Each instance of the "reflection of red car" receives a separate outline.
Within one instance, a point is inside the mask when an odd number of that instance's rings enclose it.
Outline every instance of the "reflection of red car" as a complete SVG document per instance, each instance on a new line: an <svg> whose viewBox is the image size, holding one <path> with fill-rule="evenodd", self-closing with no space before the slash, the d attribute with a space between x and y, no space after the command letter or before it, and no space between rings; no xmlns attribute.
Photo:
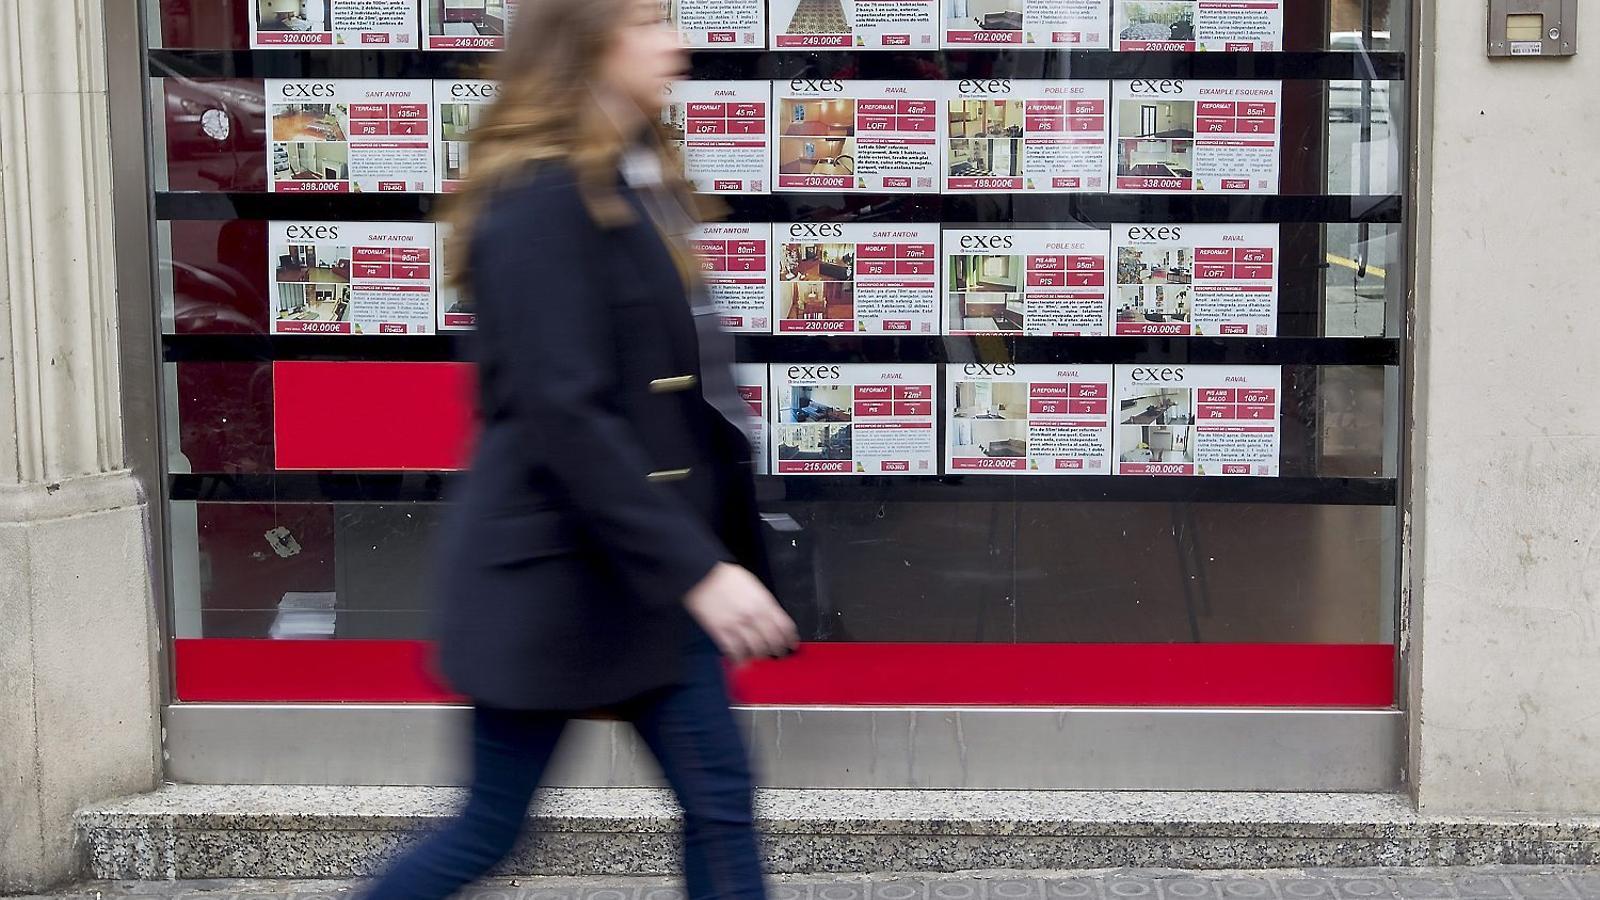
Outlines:
<svg viewBox="0 0 1600 900"><path fill-rule="evenodd" d="M161 79L164 100L165 138L170 186L175 190L265 190L266 119L263 82L256 80L206 78L173 68L172 60L152 59L152 75Z"/></svg>
<svg viewBox="0 0 1600 900"><path fill-rule="evenodd" d="M235 279L179 261L162 260L163 283L173 285L173 330L179 334L211 333L264 333L264 323L249 314L248 310L261 304L254 291L240 285Z"/></svg>
<svg viewBox="0 0 1600 900"><path fill-rule="evenodd" d="M269 321L266 223L252 220L208 221L179 221L166 224L171 239L163 239L162 280L163 292L170 292L174 332L180 334L217 333L264 333Z"/></svg>

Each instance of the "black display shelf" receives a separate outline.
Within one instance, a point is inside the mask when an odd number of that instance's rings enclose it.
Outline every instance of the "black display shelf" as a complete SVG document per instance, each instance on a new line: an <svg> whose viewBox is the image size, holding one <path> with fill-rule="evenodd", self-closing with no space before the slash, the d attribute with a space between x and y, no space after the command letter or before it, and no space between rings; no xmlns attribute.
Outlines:
<svg viewBox="0 0 1600 900"><path fill-rule="evenodd" d="M1263 364L1329 366L1391 366L1399 364L1400 342L1393 338L1296 337L1248 338L1119 336L1074 338L979 336L830 336L742 335L736 336L737 361L753 363L1001 363L1101 364L1116 363ZM433 362L469 359L466 335L454 333L438 335L386 336L304 335L168 335L163 338L164 362L248 362L302 360L339 360Z"/></svg>
<svg viewBox="0 0 1600 900"><path fill-rule="evenodd" d="M692 78L776 80L795 78L928 79L982 77L1113 79L1159 78L1302 80L1405 80L1405 54L1397 52L1248 52L1218 53L1027 50L828 51L716 50L692 53ZM428 79L489 77L494 54L405 50L330 50L326 49L198 50L152 49L148 55L151 75L192 78L345 78Z"/></svg>
<svg viewBox="0 0 1600 900"><path fill-rule="evenodd" d="M764 510L781 512L784 503L1047 502L1140 502L1392 506L1397 498L1395 479L1331 477L1189 477L952 475L891 477L879 476L756 476ZM175 501L246 503L390 503L439 502L447 498L457 472L341 473L337 472L265 474L185 474L169 476L169 498Z"/></svg>
<svg viewBox="0 0 1600 900"><path fill-rule="evenodd" d="M925 222L959 226L964 224L1105 226L1128 223L1351 223L1394 224L1402 222L1403 202L1398 195L1211 195L1157 196L1138 194L1054 194L989 196L852 194L775 194L720 198L729 209L725 220L737 222L841 221ZM256 220L421 221L434 217L444 196L431 194L340 194L334 195L198 192L158 192L155 196L155 217L164 220Z"/></svg>

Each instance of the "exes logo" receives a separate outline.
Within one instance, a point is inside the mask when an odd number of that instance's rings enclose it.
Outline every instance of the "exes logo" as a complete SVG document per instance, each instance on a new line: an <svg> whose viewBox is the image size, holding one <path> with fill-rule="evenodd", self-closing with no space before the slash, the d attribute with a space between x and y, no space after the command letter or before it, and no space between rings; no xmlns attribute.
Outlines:
<svg viewBox="0 0 1600 900"><path fill-rule="evenodd" d="M1017 374L1015 364L991 364L969 363L963 366L963 373L970 376L985 377L1013 377Z"/></svg>
<svg viewBox="0 0 1600 900"><path fill-rule="evenodd" d="M281 85L281 93L284 99L291 100L330 99L336 97L336 90L333 82L318 82L314 83L298 82L286 82Z"/></svg>
<svg viewBox="0 0 1600 900"><path fill-rule="evenodd" d="M962 250L1010 250L1013 246L1013 241L1011 235L1003 234L1001 235L961 235L959 243Z"/></svg>
<svg viewBox="0 0 1600 900"><path fill-rule="evenodd" d="M338 225L304 225L290 224L286 230L286 235L289 240L336 240L339 236Z"/></svg>
<svg viewBox="0 0 1600 900"><path fill-rule="evenodd" d="M453 98L472 101L492 101L498 97L499 89L498 83L492 82L458 82L451 85L450 93Z"/></svg>
<svg viewBox="0 0 1600 900"><path fill-rule="evenodd" d="M809 79L798 78L790 80L790 90L796 93L842 93L845 88L842 81L830 79Z"/></svg>
<svg viewBox="0 0 1600 900"><path fill-rule="evenodd" d="M1146 241L1150 242L1163 241L1180 241L1183 237L1182 227L1170 226L1130 226L1127 232L1128 241Z"/></svg>
<svg viewBox="0 0 1600 900"><path fill-rule="evenodd" d="M959 92L965 94L1009 94L1011 90L1011 81L1007 79L963 79L958 84Z"/></svg>
<svg viewBox="0 0 1600 900"><path fill-rule="evenodd" d="M807 364L805 365L792 365L787 368L786 375L789 381L815 381L838 380L842 375L839 365L827 365Z"/></svg>
<svg viewBox="0 0 1600 900"><path fill-rule="evenodd" d="M1155 367L1151 366L1135 366L1130 373L1131 381L1143 383L1162 382L1182 382L1185 378L1184 368L1180 366Z"/></svg>
<svg viewBox="0 0 1600 900"><path fill-rule="evenodd" d="M789 226L789 234L790 238L807 239L838 238L842 237L843 231L841 225L836 223L796 223Z"/></svg>
<svg viewBox="0 0 1600 900"><path fill-rule="evenodd" d="M1184 93L1184 81L1180 79L1140 79L1130 82L1130 93L1144 95L1152 95L1156 94L1165 95L1180 94Z"/></svg>

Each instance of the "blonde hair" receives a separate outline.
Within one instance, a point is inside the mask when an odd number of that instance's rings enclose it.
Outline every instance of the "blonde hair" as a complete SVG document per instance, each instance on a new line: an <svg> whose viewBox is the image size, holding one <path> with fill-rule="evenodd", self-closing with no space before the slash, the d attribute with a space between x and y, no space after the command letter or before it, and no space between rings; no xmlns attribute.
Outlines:
<svg viewBox="0 0 1600 900"><path fill-rule="evenodd" d="M451 280L461 289L471 289L469 254L475 224L492 193L539 164L563 162L573 170L589 214L604 228L630 223L635 214L616 189L618 166L625 147L624 138L592 92L616 31L630 21L630 0L521 0L508 42L491 75L499 82L499 93L469 137L471 168L463 189L446 200L443 218L453 229L447 253ZM659 156L666 185L692 215L698 207L682 174L681 162L656 130L648 144Z"/></svg>

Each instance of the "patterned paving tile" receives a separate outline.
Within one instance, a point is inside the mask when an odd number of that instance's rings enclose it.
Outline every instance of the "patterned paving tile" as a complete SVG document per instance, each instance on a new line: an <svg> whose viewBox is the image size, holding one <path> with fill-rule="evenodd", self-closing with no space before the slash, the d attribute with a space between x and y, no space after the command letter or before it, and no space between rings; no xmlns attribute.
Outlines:
<svg viewBox="0 0 1600 900"><path fill-rule="evenodd" d="M889 878L869 881L869 900L929 900L929 883L927 879L898 878ZM786 886L778 885L771 900L785 900L781 893Z"/></svg>
<svg viewBox="0 0 1600 900"><path fill-rule="evenodd" d="M1583 897L1587 900L1600 900L1600 872L1571 872L1566 875L1567 882L1579 896Z"/></svg>
<svg viewBox="0 0 1600 900"><path fill-rule="evenodd" d="M1334 877L1330 879L1330 886L1339 900L1366 900L1398 896L1397 892L1384 876L1375 874L1356 877Z"/></svg>
<svg viewBox="0 0 1600 900"><path fill-rule="evenodd" d="M1089 876L1065 877L1051 876L1044 879L1045 894L1048 900L1101 900L1102 896L1099 879Z"/></svg>
<svg viewBox="0 0 1600 900"><path fill-rule="evenodd" d="M1566 874L1566 883L1577 894L1585 900L1600 900L1600 873L1581 873L1581 871Z"/></svg>
<svg viewBox="0 0 1600 900"><path fill-rule="evenodd" d="M1421 900L1445 900L1454 896L1452 887L1447 879L1435 877L1397 875L1392 880L1400 897Z"/></svg>
<svg viewBox="0 0 1600 900"><path fill-rule="evenodd" d="M1505 878L1517 895L1527 900L1573 900L1575 894L1561 878L1538 874L1511 874Z"/></svg>
<svg viewBox="0 0 1600 900"><path fill-rule="evenodd" d="M1160 895L1160 900L1216 900L1220 895L1218 882L1213 879L1203 879L1192 877L1165 877L1156 879L1156 885Z"/></svg>
<svg viewBox="0 0 1600 900"><path fill-rule="evenodd" d="M1465 900L1498 900L1512 897L1510 889L1500 875L1492 873L1473 873L1469 872L1454 879L1454 887L1458 895Z"/></svg>

